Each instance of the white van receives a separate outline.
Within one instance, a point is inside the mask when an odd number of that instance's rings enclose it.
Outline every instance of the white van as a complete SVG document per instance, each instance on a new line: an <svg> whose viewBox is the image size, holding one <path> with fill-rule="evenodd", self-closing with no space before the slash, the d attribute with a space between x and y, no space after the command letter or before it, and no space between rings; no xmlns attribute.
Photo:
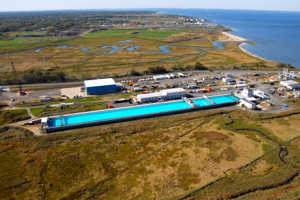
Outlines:
<svg viewBox="0 0 300 200"><path fill-rule="evenodd" d="M134 84L133 87L137 87L141 85L138 84Z"/></svg>

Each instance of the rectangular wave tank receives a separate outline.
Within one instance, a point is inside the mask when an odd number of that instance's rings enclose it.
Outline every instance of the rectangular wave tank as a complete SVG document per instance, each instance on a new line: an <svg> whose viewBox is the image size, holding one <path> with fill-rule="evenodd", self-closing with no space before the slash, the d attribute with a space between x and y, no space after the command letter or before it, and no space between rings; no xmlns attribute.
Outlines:
<svg viewBox="0 0 300 200"><path fill-rule="evenodd" d="M114 80L115 79L109 78L105 79L104 79L86 80L84 81L84 85L86 90L86 93L89 95L96 95L112 93L116 92L117 88L117 86Z"/></svg>
<svg viewBox="0 0 300 200"><path fill-rule="evenodd" d="M177 101L154 104L150 105L136 106L106 110L90 111L90 112L71 114L63 115L54 117L50 117L46 125L41 126L41 130L46 133L48 132L57 131L75 128L80 128L93 125L107 124L109 123L120 122L145 118L153 117L157 117L167 115L193 111L200 110L215 108L230 105L236 104L240 99L232 95L227 95L223 96L214 96L214 97L194 99L194 105L192 101L185 101L185 99Z"/></svg>

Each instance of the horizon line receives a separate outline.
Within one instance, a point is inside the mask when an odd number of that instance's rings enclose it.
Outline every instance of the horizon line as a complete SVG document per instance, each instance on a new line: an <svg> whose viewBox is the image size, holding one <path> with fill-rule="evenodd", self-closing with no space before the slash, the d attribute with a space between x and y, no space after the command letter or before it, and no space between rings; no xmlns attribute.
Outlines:
<svg viewBox="0 0 300 200"><path fill-rule="evenodd" d="M130 11L137 11L135 10L142 11L156 11L159 9L171 9L190 10L229 10L248 11L258 11L277 12L293 12L300 13L300 11L293 10L295 11L289 10L271 10L253 9L232 9L214 8L100 8L98 9L65 9L47 10L18 10L4 11L0 11L0 13L11 12L44 12L63 11L100 11L104 10L115 11L121 10ZM151 10L151 9L155 9L156 10ZM162 11L164 10L159 10Z"/></svg>

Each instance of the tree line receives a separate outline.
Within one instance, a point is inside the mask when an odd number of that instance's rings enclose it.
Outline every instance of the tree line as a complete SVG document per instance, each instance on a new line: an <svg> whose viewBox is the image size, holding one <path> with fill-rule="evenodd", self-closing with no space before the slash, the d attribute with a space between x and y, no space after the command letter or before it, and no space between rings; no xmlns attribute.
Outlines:
<svg viewBox="0 0 300 200"><path fill-rule="evenodd" d="M155 74L163 74L168 73L168 70L163 66L157 66L155 67L149 67L149 68L145 70L141 73L133 69L130 72L131 75L134 76L148 75ZM187 66L179 65L175 65L171 67L171 70L174 71L183 71L200 70L205 70L209 69L202 64L203 63L198 62L194 65L185 65Z"/></svg>
<svg viewBox="0 0 300 200"><path fill-rule="evenodd" d="M21 75L19 75L20 80L22 84L42 83L57 82L64 82L72 80L63 72L54 72L44 71L46 72L40 71L30 70L26 72L21 73L23 74ZM14 78L13 74L12 76L7 76L11 78L4 79L0 80L2 81L2 84L18 84L18 81Z"/></svg>
<svg viewBox="0 0 300 200"><path fill-rule="evenodd" d="M124 18L128 18L141 17L140 15L147 15L143 17L151 16L155 12L149 11L36 11L32 12L0 12L0 33L3 33L13 31L32 31L43 28L51 27L55 27L58 31L73 28L77 29L81 29L90 28L90 24L102 22L103 20L115 18L122 20Z"/></svg>

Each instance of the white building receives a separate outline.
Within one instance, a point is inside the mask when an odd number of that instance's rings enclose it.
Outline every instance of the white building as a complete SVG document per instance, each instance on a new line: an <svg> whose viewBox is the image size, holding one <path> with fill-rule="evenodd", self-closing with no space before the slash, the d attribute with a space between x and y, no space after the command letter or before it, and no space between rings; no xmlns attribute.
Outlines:
<svg viewBox="0 0 300 200"><path fill-rule="evenodd" d="M280 81L280 85L284 86L289 89L293 90L294 89L300 89L300 83L297 82L292 80L287 80L289 81Z"/></svg>
<svg viewBox="0 0 300 200"><path fill-rule="evenodd" d="M117 87L118 87L115 82L114 79L110 78L106 78L108 79L101 79L89 80L85 80L84 83L85 88L88 95L95 95L104 94L113 93L117 91Z"/></svg>
<svg viewBox="0 0 300 200"><path fill-rule="evenodd" d="M256 104L246 99L240 99L240 105L243 106L244 106L251 109L255 109L256 108Z"/></svg>
<svg viewBox="0 0 300 200"><path fill-rule="evenodd" d="M139 94L135 99L134 97L134 101L142 103L159 101L167 99L167 100L172 99L176 99L180 98L185 97L185 90L182 88L175 88L173 89L168 89L162 90L159 92L144 94Z"/></svg>
<svg viewBox="0 0 300 200"><path fill-rule="evenodd" d="M246 99L247 100L251 102L255 102L256 100L254 96L253 95L253 90L249 88L245 87L247 88L243 88L243 91L240 93L234 94L240 98Z"/></svg>

